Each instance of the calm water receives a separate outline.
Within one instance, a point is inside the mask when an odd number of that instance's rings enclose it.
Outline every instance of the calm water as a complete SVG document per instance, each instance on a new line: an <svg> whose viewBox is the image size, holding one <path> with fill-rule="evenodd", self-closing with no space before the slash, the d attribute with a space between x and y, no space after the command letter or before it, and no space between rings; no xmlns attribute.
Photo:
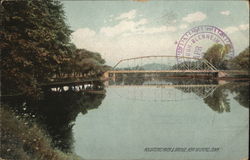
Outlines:
<svg viewBox="0 0 250 160"><path fill-rule="evenodd" d="M244 88L248 85L227 84L223 85L214 84L196 86L191 84L187 85L173 87L164 85L155 85L155 81L150 83L145 81L142 85L132 85L132 86L121 84L108 86L106 89L106 96L97 110L91 111L85 115L79 114L76 119L73 129L75 153L87 159L188 159L224 159L231 160L241 159L248 156L248 113L247 102L243 102L249 92ZM161 152L156 150L149 152L144 149L153 147L168 148L216 148L218 149L207 151L182 150L171 152L166 150Z"/></svg>
<svg viewBox="0 0 250 160"><path fill-rule="evenodd" d="M197 160L208 159L239 160L248 156L249 100L249 82L235 82L194 80L186 79L182 80L172 79L148 78L142 79L128 78L130 79L122 78L105 84L105 89L99 86L95 87L94 92L90 90L91 86L86 85L84 91L79 91L79 88L73 89L66 88L66 91L59 91L54 89L45 91L45 97L38 101L34 101L27 99L19 98L9 101L10 105L15 107L17 112L27 118L31 122L35 121L46 131L51 138L54 146L65 152L74 152L84 159L167 159L171 160L176 159L180 160L187 159Z"/></svg>

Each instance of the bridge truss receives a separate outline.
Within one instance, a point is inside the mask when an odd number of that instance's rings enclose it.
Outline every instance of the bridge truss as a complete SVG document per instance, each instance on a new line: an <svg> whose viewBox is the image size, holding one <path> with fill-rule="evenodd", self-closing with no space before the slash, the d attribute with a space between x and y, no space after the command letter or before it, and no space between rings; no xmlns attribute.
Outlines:
<svg viewBox="0 0 250 160"><path fill-rule="evenodd" d="M143 56L131 58L123 59L119 61L114 65L113 70L146 70L145 67L148 64L153 64L151 63L157 64L161 64L159 65L158 66L158 70L188 70L193 71L197 70L212 71L217 71L218 69L205 59L199 58L190 57L186 57L182 56L182 57L163 55L152 55L148 56Z"/></svg>

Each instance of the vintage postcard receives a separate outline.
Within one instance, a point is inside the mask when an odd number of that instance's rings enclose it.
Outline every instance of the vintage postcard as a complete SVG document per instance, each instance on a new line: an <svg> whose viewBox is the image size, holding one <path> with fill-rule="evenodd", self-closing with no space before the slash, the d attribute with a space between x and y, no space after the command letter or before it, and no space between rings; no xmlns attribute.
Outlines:
<svg viewBox="0 0 250 160"><path fill-rule="evenodd" d="M0 136L0 160L248 160L249 154L249 84L250 80L249 41L249 1L243 0L139 0L1 0L1 59L1 99L0 122L1 129Z"/></svg>

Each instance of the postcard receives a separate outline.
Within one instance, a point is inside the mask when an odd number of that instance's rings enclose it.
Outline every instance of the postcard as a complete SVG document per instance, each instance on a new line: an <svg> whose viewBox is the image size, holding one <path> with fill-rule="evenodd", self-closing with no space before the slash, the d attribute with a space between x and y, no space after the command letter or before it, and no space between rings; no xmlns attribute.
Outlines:
<svg viewBox="0 0 250 160"><path fill-rule="evenodd" d="M61 0L1 0L1 97L0 123L1 129L0 139L1 149L0 160L141 160L248 160L249 154L249 84L250 80L249 41L249 1L243 0L218 1L202 0L197 1L193 0L182 1L166 0Z"/></svg>

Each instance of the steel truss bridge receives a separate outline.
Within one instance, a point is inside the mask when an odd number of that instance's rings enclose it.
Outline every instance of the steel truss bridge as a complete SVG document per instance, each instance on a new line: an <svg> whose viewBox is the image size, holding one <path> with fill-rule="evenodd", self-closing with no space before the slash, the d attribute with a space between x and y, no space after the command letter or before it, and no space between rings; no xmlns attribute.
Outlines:
<svg viewBox="0 0 250 160"><path fill-rule="evenodd" d="M172 61L176 64L179 64L176 69L185 70L183 69L190 70L217 70L217 68L215 67L209 62L205 59L200 58L188 57L182 56L182 57L163 55L152 55L148 56L143 56L131 58L125 59L123 59L117 62L113 68L116 69L118 65L122 63L123 62L129 61L133 61L134 65L136 60L141 60L137 65L142 65L142 60L148 59L153 59L160 58L160 62L162 63L164 58L165 59L167 59L169 63L170 61L168 60L174 60ZM197 63L192 63L192 62L196 62Z"/></svg>
<svg viewBox="0 0 250 160"><path fill-rule="evenodd" d="M83 76L77 76L61 77L53 79L49 82L39 85L45 87L54 87L73 86L85 84L93 84L109 80L113 80L114 81L118 78L130 77L135 78L141 78L159 76L167 78L183 75L199 76L220 77L224 77L229 74L240 74L245 75L250 73L236 70L224 71L219 70L210 63L205 59L190 57L180 57L164 55L152 55L150 56L145 56L123 59L122 59L116 63L112 69L104 73L102 78L87 78ZM156 64L160 64L160 67L152 69L147 69L145 66L148 64L152 64L153 62Z"/></svg>
<svg viewBox="0 0 250 160"><path fill-rule="evenodd" d="M114 66L112 70L106 72L104 75L105 78L111 78L115 79L116 76L120 74L145 74L161 74L168 73L177 74L181 73L186 74L207 75L212 75L213 77L217 77L224 76L225 74L219 70L209 62L205 59L190 57L180 57L164 55L153 55L149 56L144 56L125 59L123 59L117 62ZM151 62L155 62L152 64L157 65L158 63L158 68L156 69L148 69L144 67L148 65L153 63Z"/></svg>

